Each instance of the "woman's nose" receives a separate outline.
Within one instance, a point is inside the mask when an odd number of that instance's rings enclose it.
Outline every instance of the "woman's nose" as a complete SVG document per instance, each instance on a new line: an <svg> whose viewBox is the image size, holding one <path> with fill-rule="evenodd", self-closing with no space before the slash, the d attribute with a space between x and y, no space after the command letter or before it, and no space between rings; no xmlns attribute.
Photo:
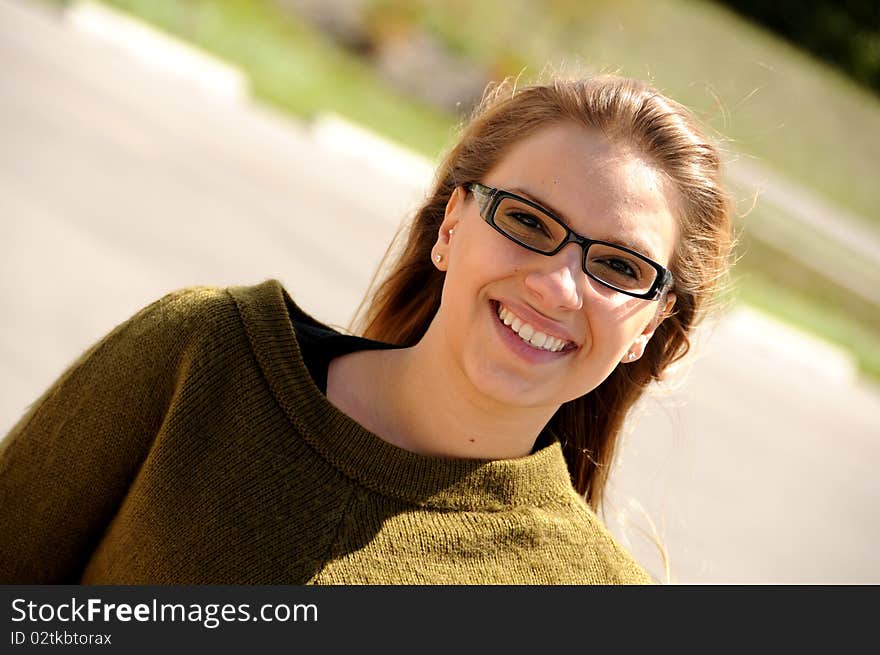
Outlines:
<svg viewBox="0 0 880 655"><path fill-rule="evenodd" d="M525 285L531 291L548 307L572 310L580 310L583 304L583 289L586 277L581 267L582 248L575 244L570 244L551 257L535 254L534 266L525 277Z"/></svg>

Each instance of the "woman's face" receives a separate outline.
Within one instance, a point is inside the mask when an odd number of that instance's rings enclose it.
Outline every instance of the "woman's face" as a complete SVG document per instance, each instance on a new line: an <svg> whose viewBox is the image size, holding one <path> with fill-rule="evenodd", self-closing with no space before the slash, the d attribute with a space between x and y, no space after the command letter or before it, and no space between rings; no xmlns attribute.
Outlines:
<svg viewBox="0 0 880 655"><path fill-rule="evenodd" d="M675 301L674 293L659 302L634 298L612 290L592 280L582 271L582 248L572 242L551 258L529 251L500 234L482 219L475 196L459 188L450 199L432 256L443 255L437 266L446 272L440 310L435 318L447 355L479 393L511 406L556 406L594 390L622 361L624 366L640 357L658 322ZM585 237L629 245L665 267L669 263L678 239L671 191L661 175L634 150L610 142L600 133L569 123L547 127L514 145L500 162L479 183L530 198L562 219L572 229ZM568 342L564 349L555 353L527 343L498 317L502 307L511 321L514 317L538 330Z"/></svg>

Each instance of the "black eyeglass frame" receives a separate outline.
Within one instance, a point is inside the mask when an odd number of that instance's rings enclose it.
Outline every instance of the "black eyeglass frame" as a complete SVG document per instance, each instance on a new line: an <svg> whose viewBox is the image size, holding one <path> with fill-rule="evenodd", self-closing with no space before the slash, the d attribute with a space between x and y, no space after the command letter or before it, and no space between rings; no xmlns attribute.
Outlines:
<svg viewBox="0 0 880 655"><path fill-rule="evenodd" d="M462 184L464 190L472 192L477 197L481 196L485 199L482 204L478 201L481 217L493 228L507 238L530 251L547 256L553 256L570 243L577 243L582 249L582 269L586 275L602 285L624 294L637 298L649 300L657 300L674 285L673 274L668 269L638 252L619 244L587 238L574 232L557 216L537 203L513 193L474 182ZM537 249L518 240L500 228L495 222L495 211L503 198L510 198L527 205L542 213L559 224L566 232L566 238L550 252ZM644 293L638 293L617 287L598 278L587 270L586 265L587 251L592 244L600 244L620 249L644 261L657 271L656 279L650 288Z"/></svg>

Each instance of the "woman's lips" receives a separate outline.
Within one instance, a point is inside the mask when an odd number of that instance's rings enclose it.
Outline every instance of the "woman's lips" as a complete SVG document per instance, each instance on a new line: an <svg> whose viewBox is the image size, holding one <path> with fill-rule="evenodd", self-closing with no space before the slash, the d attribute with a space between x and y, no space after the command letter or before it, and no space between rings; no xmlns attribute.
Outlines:
<svg viewBox="0 0 880 655"><path fill-rule="evenodd" d="M531 363L542 363L557 360L566 356L577 348L569 342L562 350L555 352L538 348L526 342L515 332L501 320L498 314L499 306L499 301L490 301L489 306L495 326L501 340L510 350L521 358Z"/></svg>
<svg viewBox="0 0 880 655"><path fill-rule="evenodd" d="M571 349L575 346L571 340L557 334L562 331L553 326L547 328L542 326L538 327L534 324L513 311L503 303L499 301L497 310L499 317L505 325L509 327L525 341L537 348L557 352L566 349Z"/></svg>

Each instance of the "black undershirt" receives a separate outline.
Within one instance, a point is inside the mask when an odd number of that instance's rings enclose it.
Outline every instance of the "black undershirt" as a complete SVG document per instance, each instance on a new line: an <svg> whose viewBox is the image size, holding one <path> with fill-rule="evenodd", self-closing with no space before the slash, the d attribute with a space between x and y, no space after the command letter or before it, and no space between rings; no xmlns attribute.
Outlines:
<svg viewBox="0 0 880 655"><path fill-rule="evenodd" d="M317 387L326 396L329 364L335 358L355 351L374 349L391 349L403 347L352 335L345 335L324 325L305 313L295 305L289 306L291 319L304 363ZM553 437L548 425L538 437L532 452L534 452L550 443Z"/></svg>
<svg viewBox="0 0 880 655"><path fill-rule="evenodd" d="M398 346L351 335L342 334L331 329L301 322L294 319L293 324L304 362L317 387L326 395L328 370L330 362L337 357L356 351L372 349L392 349Z"/></svg>

